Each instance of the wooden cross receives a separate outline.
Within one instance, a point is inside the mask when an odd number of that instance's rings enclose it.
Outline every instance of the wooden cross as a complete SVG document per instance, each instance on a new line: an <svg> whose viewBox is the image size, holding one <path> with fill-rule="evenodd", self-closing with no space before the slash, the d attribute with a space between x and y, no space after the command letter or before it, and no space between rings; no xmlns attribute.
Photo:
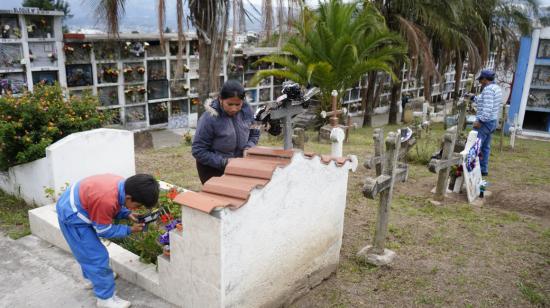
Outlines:
<svg viewBox="0 0 550 308"><path fill-rule="evenodd" d="M442 154L440 159L432 159L427 166L430 172L438 174L438 179L437 181L434 199L441 202L444 199L447 188L450 167L460 164L463 158L460 154L455 154L454 151L455 144L457 137L456 131L458 127L454 126L447 130L443 138L443 147Z"/></svg>
<svg viewBox="0 0 550 308"><path fill-rule="evenodd" d="M338 115L347 113L347 108L343 108L339 110L337 108L337 98L338 92L334 89L331 94L332 96L332 111L329 112L323 111L320 114L322 118L327 118L325 117L330 116L329 121L330 119L330 124L332 128L338 127Z"/></svg>
<svg viewBox="0 0 550 308"><path fill-rule="evenodd" d="M405 182L408 175L408 165L398 162L401 144L401 134L399 129L397 133L391 132L389 133L385 141L385 155L382 154L382 148L374 151L379 152L379 156L382 161L381 168L381 174L375 178L367 177L362 191L364 196L370 199L374 199L379 195L380 197L375 234L373 244L365 247L357 254L360 256L365 256L367 261L375 265L384 265L390 263L395 255L391 250L385 249L385 244L388 228L389 213L390 209L395 181ZM375 139L382 139L382 135L381 130L377 130L374 135Z"/></svg>
<svg viewBox="0 0 550 308"><path fill-rule="evenodd" d="M383 130L382 128L376 128L373 133L374 144L375 152L375 156L366 159L364 166L368 169L376 169L376 175L379 176L382 174L382 163L384 159L384 146L382 141L384 137ZM404 162L409 150L416 144L416 138L412 137L408 139L400 142L400 148L398 156L398 161Z"/></svg>

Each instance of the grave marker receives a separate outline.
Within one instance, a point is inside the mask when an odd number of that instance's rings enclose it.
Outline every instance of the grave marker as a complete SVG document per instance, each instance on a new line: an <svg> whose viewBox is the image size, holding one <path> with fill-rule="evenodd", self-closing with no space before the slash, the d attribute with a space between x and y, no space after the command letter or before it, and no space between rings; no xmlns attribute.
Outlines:
<svg viewBox="0 0 550 308"><path fill-rule="evenodd" d="M433 173L437 173L438 175L434 199L437 201L441 201L444 199L448 184L449 172L450 167L459 164L462 160L462 156L454 154L454 149L457 136L456 132L458 127L454 126L447 130L443 138L443 147L442 154L440 159L432 159L428 166L429 171Z"/></svg>
<svg viewBox="0 0 550 308"><path fill-rule="evenodd" d="M296 149L300 149L298 150L304 151L305 139L305 132L303 128L294 128L294 133L292 138L293 146Z"/></svg>
<svg viewBox="0 0 550 308"><path fill-rule="evenodd" d="M320 128L320 135L319 133L320 140L331 140L330 137L333 128L337 128L338 127L346 130L347 131L349 130L349 126L340 125L338 124L339 120L338 116L342 114L347 114L347 108L337 109L337 98L338 92L334 89L331 94L332 95L331 112L322 111L320 115L323 118L330 116L329 120L329 124L325 125Z"/></svg>
<svg viewBox="0 0 550 308"><path fill-rule="evenodd" d="M377 222L373 244L365 247L358 252L358 256L365 257L367 262L379 266L391 263L395 256L395 252L385 248L385 244L388 228L389 214L395 181L405 182L408 176L408 166L398 162L401 143L401 134L399 129L397 134L391 131L385 141L386 149L386 154L378 156L383 161L381 174L375 178L367 177L363 188L363 195L369 199L373 199L380 194L380 200L377 217ZM377 130L374 136L376 141L382 136L381 130Z"/></svg>
<svg viewBox="0 0 550 308"><path fill-rule="evenodd" d="M467 195L469 203L474 203L479 196L480 192L480 186L482 179L480 166L479 161L480 139L477 138L477 131L470 131L466 143L465 149L460 153L462 156L462 162L464 181L466 187Z"/></svg>

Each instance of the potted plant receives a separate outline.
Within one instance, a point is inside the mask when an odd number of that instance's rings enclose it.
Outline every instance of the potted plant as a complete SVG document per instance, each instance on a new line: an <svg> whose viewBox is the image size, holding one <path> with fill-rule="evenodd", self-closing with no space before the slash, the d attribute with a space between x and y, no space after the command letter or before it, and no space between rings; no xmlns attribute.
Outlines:
<svg viewBox="0 0 550 308"><path fill-rule="evenodd" d="M10 36L10 26L7 24L6 24L2 26L2 38L4 39L8 39Z"/></svg>

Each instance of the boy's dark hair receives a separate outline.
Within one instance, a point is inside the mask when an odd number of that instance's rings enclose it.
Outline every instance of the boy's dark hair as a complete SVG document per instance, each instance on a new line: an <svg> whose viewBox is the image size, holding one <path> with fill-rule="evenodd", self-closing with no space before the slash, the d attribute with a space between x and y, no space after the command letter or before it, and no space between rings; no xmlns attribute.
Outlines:
<svg viewBox="0 0 550 308"><path fill-rule="evenodd" d="M147 208L151 208L155 206L158 200L159 194L159 185L157 180L152 176L148 174L137 174L126 179L124 189L125 187L125 194L131 196L132 201L138 202L142 204Z"/></svg>
<svg viewBox="0 0 550 308"><path fill-rule="evenodd" d="M226 99L236 97L242 99L246 98L245 97L245 90L241 83L235 80L229 80L224 83L224 84L221 89L220 94L221 99Z"/></svg>

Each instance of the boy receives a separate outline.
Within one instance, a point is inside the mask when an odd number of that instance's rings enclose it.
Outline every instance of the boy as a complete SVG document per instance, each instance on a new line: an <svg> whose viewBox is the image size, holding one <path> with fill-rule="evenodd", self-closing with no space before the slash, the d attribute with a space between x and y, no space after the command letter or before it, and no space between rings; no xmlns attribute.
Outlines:
<svg viewBox="0 0 550 308"><path fill-rule="evenodd" d="M115 286L113 273L109 265L109 256L106 249L98 237L111 238L123 238L132 233L143 231L143 224L139 224L136 215L130 212L141 207L151 208L157 203L159 194L159 184L151 175L143 174L138 174L125 179L119 176L110 174L103 174L88 177L74 184L63 193L56 205L57 214L60 228L74 256L81 266L84 278L91 281L97 300L97 307L129 307L131 303L117 297L115 293ZM113 224L113 219L123 219L128 218L135 223L131 226Z"/></svg>

